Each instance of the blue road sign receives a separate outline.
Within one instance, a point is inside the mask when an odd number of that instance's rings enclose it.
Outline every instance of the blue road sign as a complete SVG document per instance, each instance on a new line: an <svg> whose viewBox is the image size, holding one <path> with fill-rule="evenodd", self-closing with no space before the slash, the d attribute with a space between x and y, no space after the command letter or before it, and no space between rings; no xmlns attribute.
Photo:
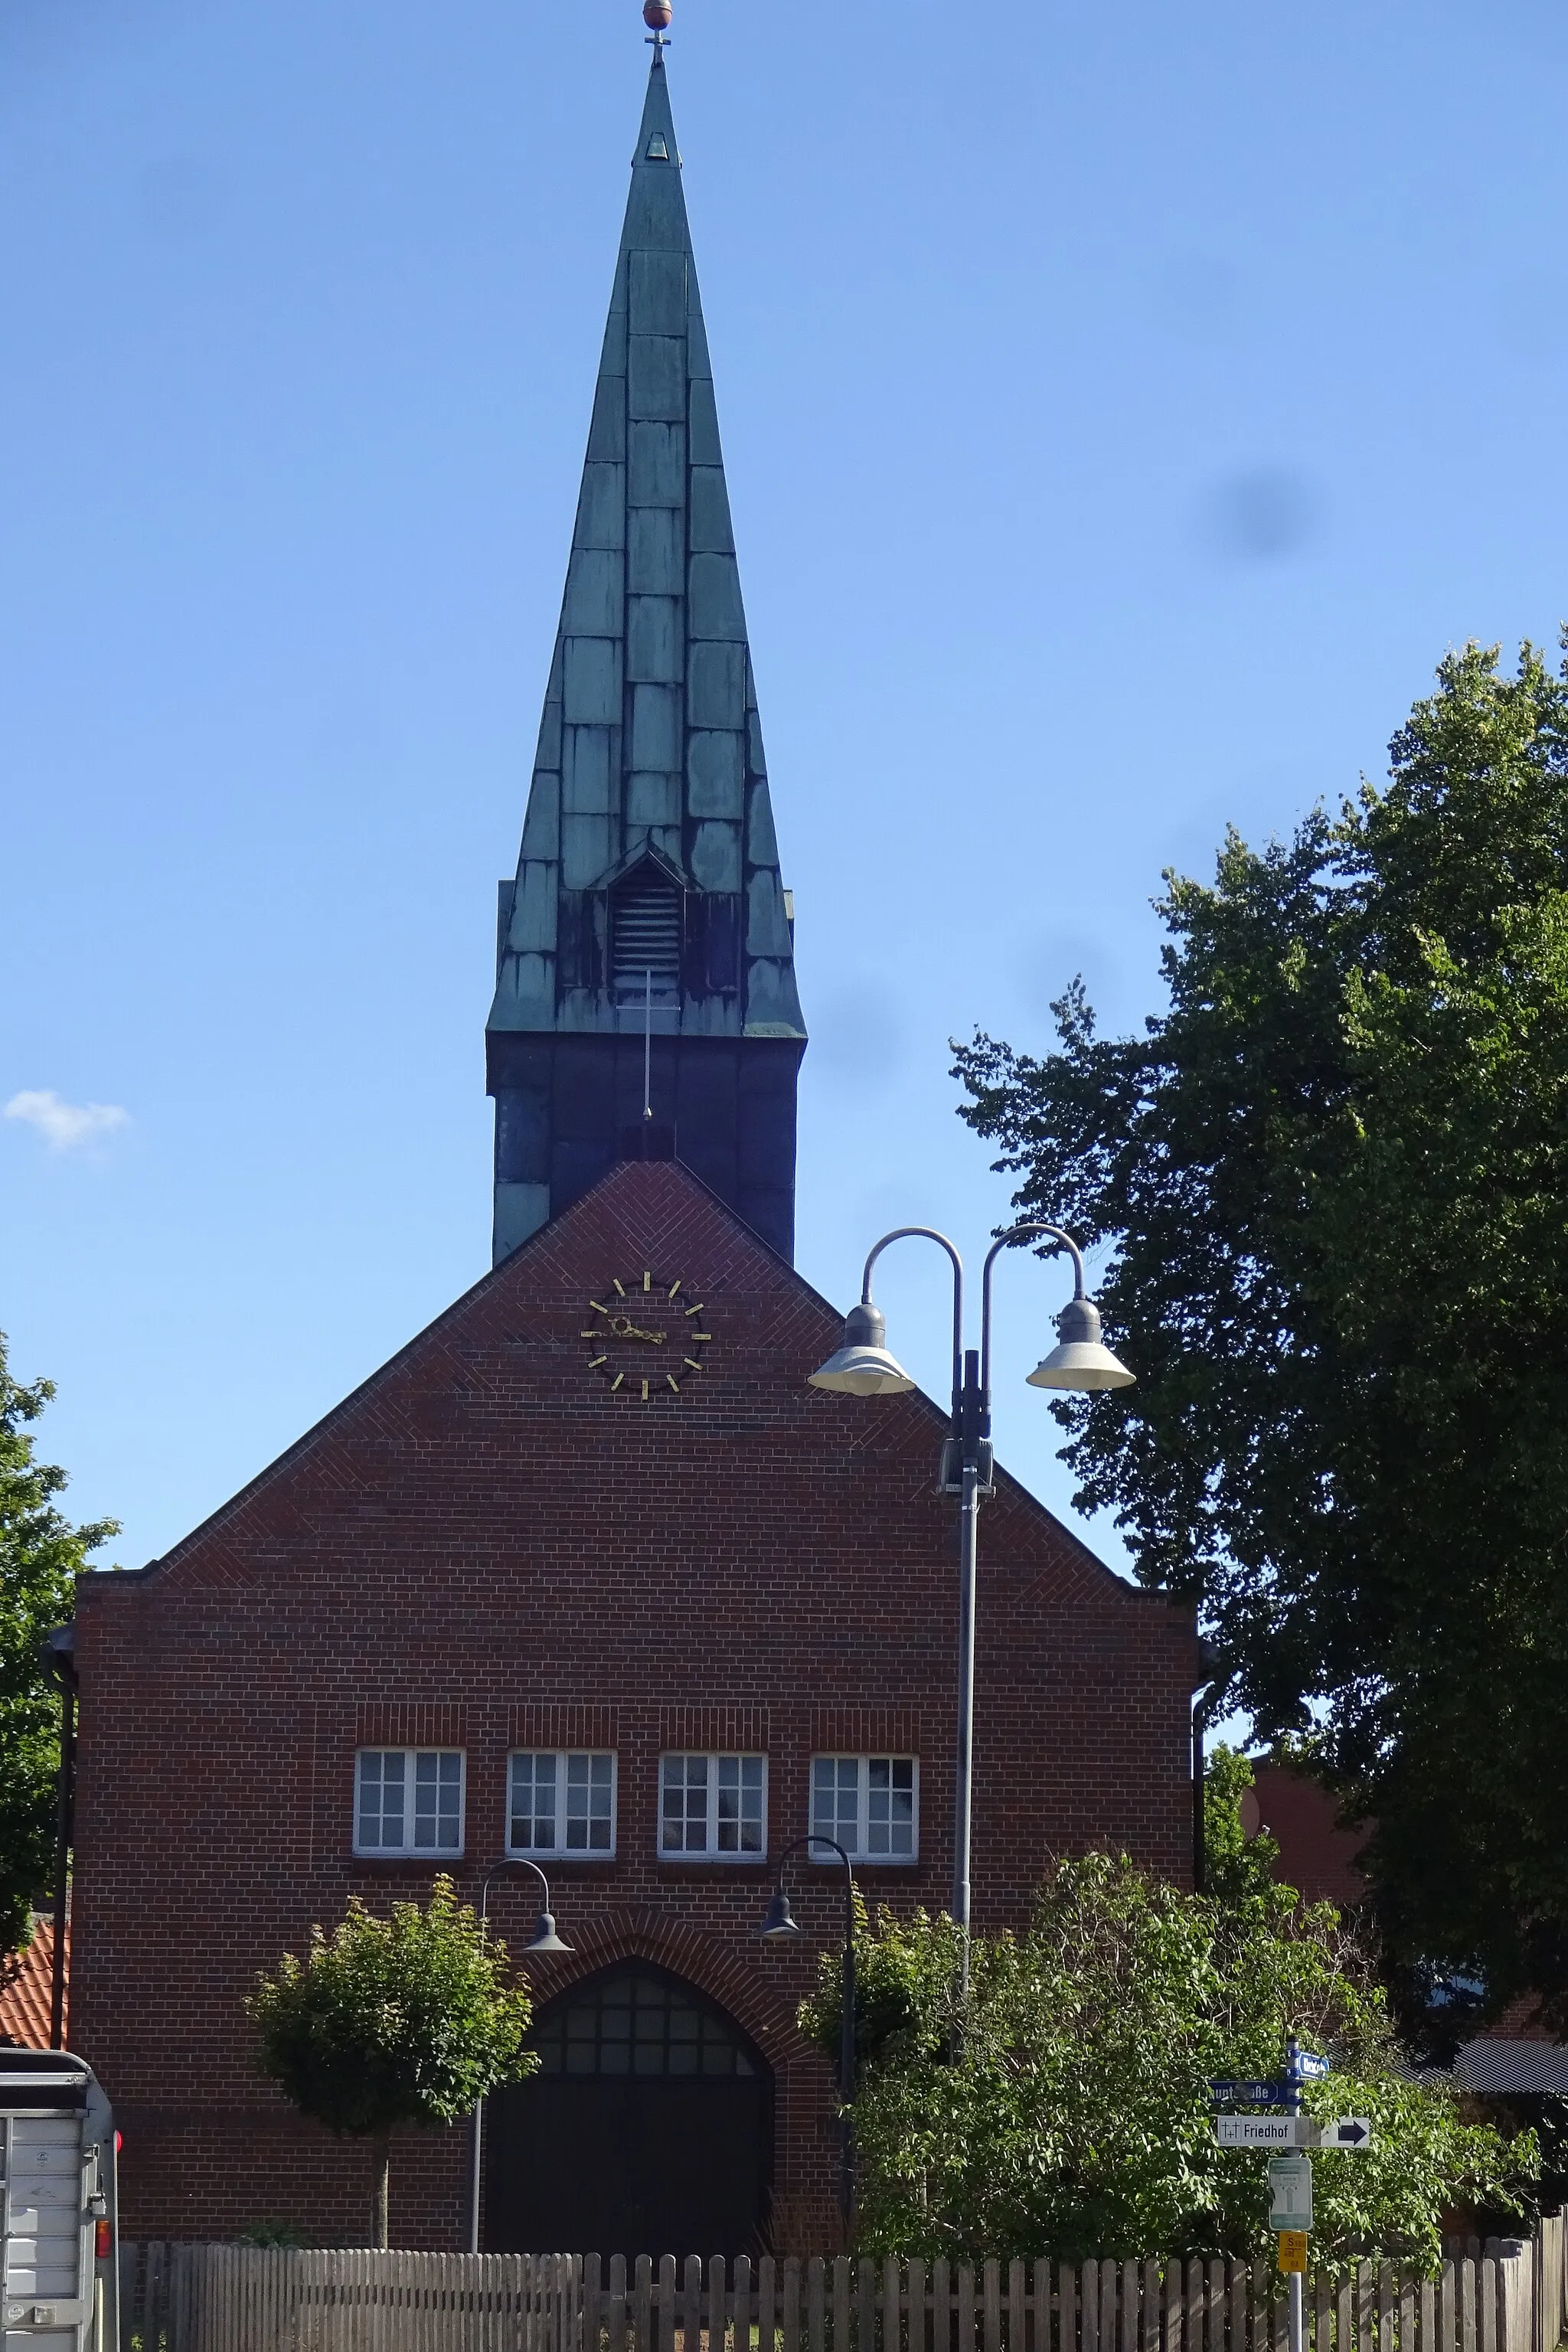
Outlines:
<svg viewBox="0 0 1568 2352"><path fill-rule="evenodd" d="M1293 2082L1243 2078L1210 2080L1210 2089L1217 2102L1240 2102L1262 2105L1289 2104L1294 2098L1296 2086Z"/></svg>
<svg viewBox="0 0 1568 2352"><path fill-rule="evenodd" d="M1298 2048L1294 2053L1289 2070L1295 2081L1315 2080L1324 2077L1330 2073L1330 2062L1326 2056Z"/></svg>

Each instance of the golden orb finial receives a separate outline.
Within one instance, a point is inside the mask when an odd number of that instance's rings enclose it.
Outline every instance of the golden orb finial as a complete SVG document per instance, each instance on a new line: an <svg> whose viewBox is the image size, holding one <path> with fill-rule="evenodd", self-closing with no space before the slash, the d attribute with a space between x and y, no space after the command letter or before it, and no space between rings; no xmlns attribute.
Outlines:
<svg viewBox="0 0 1568 2352"><path fill-rule="evenodd" d="M643 14L645 23L655 34L664 32L671 24L673 14L672 0L645 0Z"/></svg>

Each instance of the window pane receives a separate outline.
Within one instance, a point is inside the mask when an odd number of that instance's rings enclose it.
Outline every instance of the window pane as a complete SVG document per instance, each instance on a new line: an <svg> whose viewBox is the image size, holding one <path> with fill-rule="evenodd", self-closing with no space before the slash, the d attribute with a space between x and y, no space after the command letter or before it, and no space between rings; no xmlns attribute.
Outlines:
<svg viewBox="0 0 1568 2352"><path fill-rule="evenodd" d="M813 1762L811 1829L817 1834L835 1839L852 1857L861 1851L858 1819L859 1810L859 1766L858 1758L818 1757ZM821 1862L829 1858L819 1850L812 1858Z"/></svg>
<svg viewBox="0 0 1568 2352"><path fill-rule="evenodd" d="M759 1757L722 1757L716 1759L718 1769L717 1821L718 1852L760 1853L763 1850L763 1759Z"/></svg>
<svg viewBox="0 0 1568 2352"><path fill-rule="evenodd" d="M414 1756L414 1848L417 1851L458 1852L461 1847L461 1790L462 1759L458 1751L416 1751Z"/></svg>
<svg viewBox="0 0 1568 2352"><path fill-rule="evenodd" d="M662 1760L661 1825L660 1850L668 1853L708 1852L708 1812L709 1759L702 1756L669 1756Z"/></svg>
<svg viewBox="0 0 1568 2352"><path fill-rule="evenodd" d="M510 1759L510 1782L509 1845L512 1851L554 1852L556 1844L556 1803L557 1758L552 1752L518 1753Z"/></svg>
<svg viewBox="0 0 1568 2352"><path fill-rule="evenodd" d="M402 1751L363 1751L358 1760L357 1843L364 1851L403 1851L405 1843L404 1779L405 1759Z"/></svg>
<svg viewBox="0 0 1568 2352"><path fill-rule="evenodd" d="M611 1846L613 1757L606 1754L574 1754L566 1757L565 1845L569 1851L609 1853Z"/></svg>
<svg viewBox="0 0 1568 2352"><path fill-rule="evenodd" d="M867 1853L874 1857L906 1857L913 1854L913 1759L874 1758L867 1759L868 1783Z"/></svg>

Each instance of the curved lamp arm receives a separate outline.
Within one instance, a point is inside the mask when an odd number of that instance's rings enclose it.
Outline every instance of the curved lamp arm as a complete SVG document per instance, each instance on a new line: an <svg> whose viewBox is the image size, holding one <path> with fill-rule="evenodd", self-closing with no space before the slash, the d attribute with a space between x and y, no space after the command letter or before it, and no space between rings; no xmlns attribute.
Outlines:
<svg viewBox="0 0 1568 2352"><path fill-rule="evenodd" d="M992 1280L994 1263L1003 1250L1030 1236L1046 1236L1069 1254L1073 1263L1075 1279L1074 1300L1082 1300L1087 1297L1084 1263L1080 1249L1071 1236L1061 1228L1044 1222L1026 1221L1009 1229L997 1239L988 1252L984 1264L982 1281L982 1349L981 1386L988 1391L990 1384Z"/></svg>
<svg viewBox="0 0 1568 2352"><path fill-rule="evenodd" d="M490 1885L495 1877L502 1872L514 1867L522 1867L531 1871L539 1880L543 1898L543 1909L547 1912L552 1909L549 1883L542 1868L527 1857L508 1855L491 1864L481 1879L479 1895L479 1916L481 1927L486 1924L488 1914L488 1900Z"/></svg>
<svg viewBox="0 0 1568 2352"><path fill-rule="evenodd" d="M952 1265L954 1291L952 1331L952 1389L955 1398L962 1388L963 1355L963 1265L959 1252L948 1237L934 1229L921 1227L899 1228L883 1236L872 1248L866 1261L863 1275L861 1304L873 1305L871 1285L872 1269L882 1252L893 1243L904 1238L916 1237L931 1239L945 1251ZM819 1839L816 1843L832 1843L832 1840Z"/></svg>

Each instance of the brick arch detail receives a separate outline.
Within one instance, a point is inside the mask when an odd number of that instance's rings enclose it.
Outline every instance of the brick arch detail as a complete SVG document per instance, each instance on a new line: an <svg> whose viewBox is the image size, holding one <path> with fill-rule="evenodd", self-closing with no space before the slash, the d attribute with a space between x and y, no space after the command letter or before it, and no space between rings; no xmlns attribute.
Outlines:
<svg viewBox="0 0 1568 2352"><path fill-rule="evenodd" d="M761 1981L756 1972L727 1941L648 1914L629 1913L602 1916L572 1927L575 1946L570 1960L563 1956L539 1967L531 1980L536 2011L611 1963L646 1959L688 1982L730 2015L755 2044L776 2076L812 2064L826 2068L825 2056L801 2033L789 2001Z"/></svg>

